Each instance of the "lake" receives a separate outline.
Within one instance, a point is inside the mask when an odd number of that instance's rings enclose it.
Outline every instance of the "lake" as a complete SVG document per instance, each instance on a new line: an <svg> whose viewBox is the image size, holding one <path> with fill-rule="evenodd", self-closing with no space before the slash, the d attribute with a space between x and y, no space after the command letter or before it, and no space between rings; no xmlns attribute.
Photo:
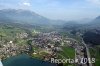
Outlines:
<svg viewBox="0 0 100 66"><path fill-rule="evenodd" d="M2 62L4 66L56 66L56 64L54 64L40 60L31 58L31 57L25 54L23 54L18 56L12 57L7 59Z"/></svg>

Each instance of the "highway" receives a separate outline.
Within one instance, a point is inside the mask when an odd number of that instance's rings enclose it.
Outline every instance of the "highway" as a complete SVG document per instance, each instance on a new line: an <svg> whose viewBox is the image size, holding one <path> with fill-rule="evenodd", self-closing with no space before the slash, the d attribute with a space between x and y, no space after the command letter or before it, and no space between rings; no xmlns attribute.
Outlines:
<svg viewBox="0 0 100 66"><path fill-rule="evenodd" d="M90 64L88 60L87 63L83 63L81 62L82 58L87 58L87 59L91 58L90 55L90 54L89 50L87 46L83 40L82 38L82 44L80 44L76 43L75 46L75 56L76 62L76 66L93 66L91 62ZM67 38L72 40L74 41L78 41L76 40L71 38ZM85 55L86 55L86 56L85 57Z"/></svg>
<svg viewBox="0 0 100 66"><path fill-rule="evenodd" d="M83 40L82 38L82 45L83 43L86 49L87 57L87 58L91 58L90 55L90 54L89 50L87 46ZM92 63L89 63L89 66L92 66ZM88 62L89 62L89 61L88 60Z"/></svg>

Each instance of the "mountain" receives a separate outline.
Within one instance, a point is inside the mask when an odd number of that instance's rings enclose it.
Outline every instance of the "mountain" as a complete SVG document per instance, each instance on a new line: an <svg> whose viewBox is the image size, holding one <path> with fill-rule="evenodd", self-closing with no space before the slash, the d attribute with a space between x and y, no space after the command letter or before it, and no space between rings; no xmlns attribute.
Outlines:
<svg viewBox="0 0 100 66"><path fill-rule="evenodd" d="M84 39L85 43L95 45L100 45L100 16L97 17L92 21L89 23L88 23L86 27L87 27L86 30L87 30L83 35L83 41Z"/></svg>
<svg viewBox="0 0 100 66"><path fill-rule="evenodd" d="M52 20L38 14L34 12L29 10L15 9L2 9L4 10L0 10L0 22L6 22L10 23L8 22L16 23L25 24L38 25L62 25L68 21L58 20Z"/></svg>
<svg viewBox="0 0 100 66"><path fill-rule="evenodd" d="M80 24L74 21L70 21L56 20L51 20L47 18L37 14L35 12L27 10L17 9L2 9L4 10L0 10L0 22L5 23L10 23L8 22L13 23L17 23L25 25L25 24L28 25L26 24L33 25L63 25L64 30L65 29L70 29L68 30L72 29L70 30L74 29L75 30L78 29L76 30L81 29L79 30L87 29L88 30L89 29L100 28L100 16L96 17L95 19L88 23L84 24ZM82 21L84 21L83 19Z"/></svg>
<svg viewBox="0 0 100 66"><path fill-rule="evenodd" d="M95 18L86 23L81 25L81 27L79 26L78 28L81 30L88 30L86 31L96 29L100 29L100 16L99 16Z"/></svg>
<svg viewBox="0 0 100 66"><path fill-rule="evenodd" d="M15 23L28 24L35 24L44 25L49 24L51 20L50 20L46 18L31 11L27 10L17 9L19 10L13 9L2 9L4 10L0 10L0 22L11 22Z"/></svg>
<svg viewBox="0 0 100 66"><path fill-rule="evenodd" d="M97 29L93 30L90 30L85 33L84 32L83 39L85 42L85 43L95 45L100 45L100 30L95 30Z"/></svg>
<svg viewBox="0 0 100 66"><path fill-rule="evenodd" d="M100 16L97 17L91 21L92 22L87 23L87 26L90 30L90 28L93 29L99 29L100 27Z"/></svg>
<svg viewBox="0 0 100 66"><path fill-rule="evenodd" d="M85 19L77 20L77 23L81 24L85 24L91 22L93 20L90 18L83 18Z"/></svg>
<svg viewBox="0 0 100 66"><path fill-rule="evenodd" d="M95 18L98 20L100 20L100 16L99 16Z"/></svg>
<svg viewBox="0 0 100 66"><path fill-rule="evenodd" d="M100 26L100 16L96 17L91 23L92 24L98 25L99 24Z"/></svg>

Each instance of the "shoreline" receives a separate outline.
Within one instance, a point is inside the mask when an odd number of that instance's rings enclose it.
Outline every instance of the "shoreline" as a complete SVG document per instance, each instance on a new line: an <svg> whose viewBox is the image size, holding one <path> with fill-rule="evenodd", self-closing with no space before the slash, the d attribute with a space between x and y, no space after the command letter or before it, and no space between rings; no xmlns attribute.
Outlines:
<svg viewBox="0 0 100 66"><path fill-rule="evenodd" d="M0 60L0 66L3 66L1 59Z"/></svg>

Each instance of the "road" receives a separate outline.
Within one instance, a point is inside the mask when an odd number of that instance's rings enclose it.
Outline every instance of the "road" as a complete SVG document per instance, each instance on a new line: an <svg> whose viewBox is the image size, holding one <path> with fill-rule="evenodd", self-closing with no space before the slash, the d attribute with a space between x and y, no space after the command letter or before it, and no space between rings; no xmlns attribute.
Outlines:
<svg viewBox="0 0 100 66"><path fill-rule="evenodd" d="M76 45L75 43L75 56L76 62L76 66L92 66L92 63L88 63L90 62L88 60L87 63L83 64L85 63L81 63L82 58L88 58L86 59L91 58L90 55L90 54L89 50L87 46L83 40L82 38L82 45L77 43ZM76 40L72 38L67 38L73 40L73 41L77 41ZM83 51L85 47L85 52L82 51L82 49ZM85 53L86 57L84 55ZM78 62L77 60L78 58Z"/></svg>
<svg viewBox="0 0 100 66"><path fill-rule="evenodd" d="M86 49L87 57L87 58L91 58L90 55L90 54L89 50L87 46L83 40L82 38L82 42L84 45ZM92 63L89 63L89 66L92 66Z"/></svg>

